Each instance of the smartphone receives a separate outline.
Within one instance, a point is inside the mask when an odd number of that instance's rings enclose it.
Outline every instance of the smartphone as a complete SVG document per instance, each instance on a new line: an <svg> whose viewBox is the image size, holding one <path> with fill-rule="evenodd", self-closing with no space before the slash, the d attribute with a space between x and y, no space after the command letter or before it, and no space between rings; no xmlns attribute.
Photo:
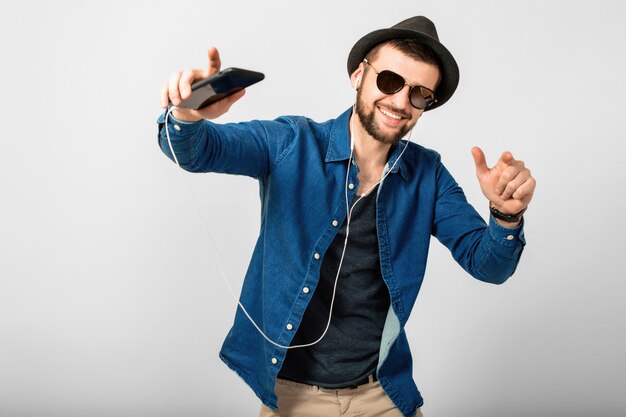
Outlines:
<svg viewBox="0 0 626 417"><path fill-rule="evenodd" d="M223 98L233 94L264 79L263 73L232 67L223 70L207 78L193 83L191 87L192 93L190 97L182 101L178 107L188 108L197 110L205 107Z"/></svg>

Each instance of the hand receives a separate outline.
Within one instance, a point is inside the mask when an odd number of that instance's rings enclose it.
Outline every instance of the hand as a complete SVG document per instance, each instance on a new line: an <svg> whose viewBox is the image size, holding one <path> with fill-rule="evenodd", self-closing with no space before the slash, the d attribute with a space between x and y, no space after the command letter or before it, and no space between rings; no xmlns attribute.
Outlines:
<svg viewBox="0 0 626 417"><path fill-rule="evenodd" d="M220 71L221 62L218 50L213 47L208 49L208 70L194 69L174 72L170 77L169 81L164 85L161 91L160 98L161 108L166 109L170 101L175 106L179 105L181 101L191 96L191 84L195 81L206 78ZM181 108L174 110L173 114L176 119L189 122L198 121L202 119L213 119L218 117L227 112L233 103L240 99L245 93L244 89L234 94L226 97L200 110Z"/></svg>
<svg viewBox="0 0 626 417"><path fill-rule="evenodd" d="M495 166L490 169L487 165L483 151L477 147L472 147L472 153L476 167L476 173L483 193L488 200L492 202L495 207L502 212L509 214L515 214L521 211L527 207L532 198L536 183L535 179L531 175L530 170L526 168L523 161L515 160L510 152L507 151L502 154Z"/></svg>

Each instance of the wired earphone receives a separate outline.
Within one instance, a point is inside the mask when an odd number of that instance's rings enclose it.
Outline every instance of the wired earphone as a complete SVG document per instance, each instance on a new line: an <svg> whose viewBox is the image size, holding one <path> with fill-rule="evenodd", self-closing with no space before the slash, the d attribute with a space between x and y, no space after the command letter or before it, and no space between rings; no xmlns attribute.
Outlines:
<svg viewBox="0 0 626 417"><path fill-rule="evenodd" d="M210 232L208 225L201 213L197 201L185 176L182 168L174 151L169 133L169 119L171 112L178 108L175 106L170 106L167 111L164 122L165 131L169 148L175 163L180 169L179 171L191 197L195 208L216 253L221 274L224 281L233 298L246 316L260 334L271 344L279 348L290 349L303 348L312 346L320 342L325 336L330 326L338 281L346 250L350 231L350 222L353 209L360 200L368 195L377 186L382 183L401 158L408 146L412 132L412 128L410 131L404 147L402 151L392 166L386 171L381 179L358 198L350 208L348 198L348 188L350 169L354 154L354 149L355 143L353 133L354 129L350 129L350 154L347 165L345 184L344 188L346 208L346 231L343 248L334 282L332 296L329 309L328 320L325 329L319 338L312 342L304 344L288 346L280 344L270 339L252 318L235 293L226 275L218 248L216 243ZM359 91L360 75L356 80L355 90ZM354 104L353 107L353 113L356 109Z"/></svg>
<svg viewBox="0 0 626 417"><path fill-rule="evenodd" d="M358 90L360 86L361 77L360 75L358 76L357 77L355 81L355 85L354 87L355 91L359 91Z"/></svg>

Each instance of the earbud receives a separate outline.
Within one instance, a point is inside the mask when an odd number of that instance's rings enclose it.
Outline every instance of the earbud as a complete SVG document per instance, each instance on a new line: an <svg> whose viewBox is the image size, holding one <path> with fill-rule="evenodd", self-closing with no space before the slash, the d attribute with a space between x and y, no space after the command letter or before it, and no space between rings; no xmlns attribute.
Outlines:
<svg viewBox="0 0 626 417"><path fill-rule="evenodd" d="M360 86L361 76L358 76L355 81L355 85L354 89L358 91L358 90Z"/></svg>

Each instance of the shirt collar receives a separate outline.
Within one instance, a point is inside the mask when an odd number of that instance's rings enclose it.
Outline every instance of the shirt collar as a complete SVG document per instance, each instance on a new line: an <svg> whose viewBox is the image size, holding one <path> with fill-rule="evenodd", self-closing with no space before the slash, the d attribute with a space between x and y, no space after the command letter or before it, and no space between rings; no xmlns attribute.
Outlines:
<svg viewBox="0 0 626 417"><path fill-rule="evenodd" d="M350 142L349 121L352 114L352 107L351 107L343 113L333 122L330 133L330 137L328 147L325 158L325 162L334 162L348 160L350 156ZM391 149L390 157L387 164L388 167L394 166L390 173L399 173L406 181L407 177L406 167L404 160L408 155L405 154L397 163L395 163L406 145L406 139L393 145Z"/></svg>

